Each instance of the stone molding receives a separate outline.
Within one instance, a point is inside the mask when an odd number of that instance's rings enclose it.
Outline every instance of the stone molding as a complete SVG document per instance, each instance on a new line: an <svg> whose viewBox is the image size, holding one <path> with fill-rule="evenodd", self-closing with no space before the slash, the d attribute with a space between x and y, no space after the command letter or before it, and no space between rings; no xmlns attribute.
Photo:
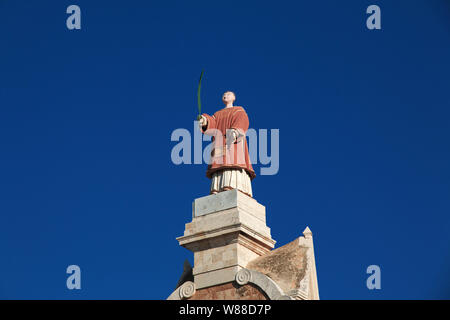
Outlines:
<svg viewBox="0 0 450 320"><path fill-rule="evenodd" d="M236 273L235 280L239 285L244 285L250 283L254 284L262 290L270 300L294 300L293 298L285 294L281 288L270 278L260 272L244 268Z"/></svg>
<svg viewBox="0 0 450 320"><path fill-rule="evenodd" d="M205 239L222 236L224 234L238 231L245 233L254 238L270 250L274 247L275 241L271 238L270 229L260 219L240 208L236 207L230 209L224 210L193 218L192 222L186 224L185 227L184 235L176 238L182 246L194 242Z"/></svg>
<svg viewBox="0 0 450 320"><path fill-rule="evenodd" d="M167 299L168 300L182 300L187 299L191 297L195 294L196 290L196 288L195 283L191 281L188 281L184 283L174 291L172 293Z"/></svg>
<svg viewBox="0 0 450 320"><path fill-rule="evenodd" d="M265 275L257 271L247 269L243 268L235 274L235 281L241 286L245 285L249 283L253 284L259 288L270 300L294 300L294 298L290 296L285 294L281 288L271 279ZM195 294L196 290L196 284L190 281L185 282L185 283L175 290L172 293L166 300L182 300L190 298Z"/></svg>
<svg viewBox="0 0 450 320"><path fill-rule="evenodd" d="M303 232L303 237L299 237L299 242L309 248L306 255L307 263L306 273L304 278L300 282L297 290L292 290L295 291L289 294L297 299L308 300L320 300L319 296L317 276L313 240L312 232L308 226Z"/></svg>

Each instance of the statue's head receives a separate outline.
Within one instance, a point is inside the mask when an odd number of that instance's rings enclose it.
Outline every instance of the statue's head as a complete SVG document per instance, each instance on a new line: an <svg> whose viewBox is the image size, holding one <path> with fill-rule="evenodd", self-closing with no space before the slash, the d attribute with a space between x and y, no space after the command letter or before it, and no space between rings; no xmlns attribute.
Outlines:
<svg viewBox="0 0 450 320"><path fill-rule="evenodd" d="M222 99L223 102L226 106L229 103L233 103L236 99L235 95L232 91L228 91L224 93Z"/></svg>

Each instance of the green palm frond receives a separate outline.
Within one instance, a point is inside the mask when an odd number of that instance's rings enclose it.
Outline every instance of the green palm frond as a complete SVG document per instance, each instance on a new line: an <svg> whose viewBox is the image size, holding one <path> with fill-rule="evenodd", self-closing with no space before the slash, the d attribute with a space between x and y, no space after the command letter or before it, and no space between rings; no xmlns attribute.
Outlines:
<svg viewBox="0 0 450 320"><path fill-rule="evenodd" d="M204 70L202 70L199 80L197 95L198 105L198 111L199 113L197 119L198 121L201 117L201 83L204 72Z"/></svg>

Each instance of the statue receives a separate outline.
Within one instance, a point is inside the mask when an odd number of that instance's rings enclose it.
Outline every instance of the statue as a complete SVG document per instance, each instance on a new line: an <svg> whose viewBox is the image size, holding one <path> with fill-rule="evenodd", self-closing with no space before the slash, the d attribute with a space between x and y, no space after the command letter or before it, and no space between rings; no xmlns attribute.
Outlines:
<svg viewBox="0 0 450 320"><path fill-rule="evenodd" d="M212 146L211 159L207 169L206 176L211 179L210 193L213 194L227 190L236 189L252 198L252 192L251 181L256 176L251 164L247 144L246 135L249 125L248 115L242 106L232 106L236 98L234 92L228 91L223 94L222 100L226 107L218 111L211 116L205 113L199 115L199 125L201 132L212 136Z"/></svg>

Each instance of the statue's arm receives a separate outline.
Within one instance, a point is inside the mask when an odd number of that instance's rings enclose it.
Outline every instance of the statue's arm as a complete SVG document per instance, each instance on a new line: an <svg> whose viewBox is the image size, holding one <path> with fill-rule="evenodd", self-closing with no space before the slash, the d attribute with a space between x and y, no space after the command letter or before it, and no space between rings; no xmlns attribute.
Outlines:
<svg viewBox="0 0 450 320"><path fill-rule="evenodd" d="M214 129L216 129L216 120L215 115L211 116L205 113L201 115L206 118L206 125L201 126L200 129L202 133L210 135L214 135Z"/></svg>

